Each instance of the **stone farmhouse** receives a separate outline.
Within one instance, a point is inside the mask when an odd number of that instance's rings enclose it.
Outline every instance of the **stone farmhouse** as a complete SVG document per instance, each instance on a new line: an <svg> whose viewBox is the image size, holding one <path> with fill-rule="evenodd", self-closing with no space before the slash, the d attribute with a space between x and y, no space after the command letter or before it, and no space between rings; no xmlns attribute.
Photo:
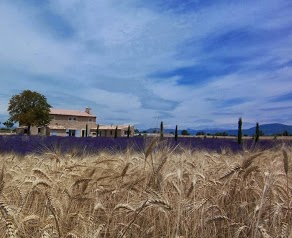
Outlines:
<svg viewBox="0 0 292 238"><path fill-rule="evenodd" d="M114 126L108 126L104 125L98 126L96 123L96 116L91 113L91 109L87 107L84 111L71 110L63 109L57 109L51 108L49 113L51 121L48 125L40 127L32 126L31 129L31 135L64 136L86 137L89 136L95 137L97 132L97 126L98 128L98 136L109 137L114 137L116 128L117 126L117 136L120 137L127 136L128 126L120 126L122 125ZM23 134L27 132L27 126L21 126L17 128L17 134ZM130 126L130 136L134 136L134 126Z"/></svg>

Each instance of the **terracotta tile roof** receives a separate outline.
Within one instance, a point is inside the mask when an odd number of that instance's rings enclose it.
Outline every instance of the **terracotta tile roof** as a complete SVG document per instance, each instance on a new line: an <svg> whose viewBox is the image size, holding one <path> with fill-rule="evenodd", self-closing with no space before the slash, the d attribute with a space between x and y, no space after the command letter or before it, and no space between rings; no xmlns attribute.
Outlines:
<svg viewBox="0 0 292 238"><path fill-rule="evenodd" d="M103 130L107 130L105 129L109 130L110 129L115 130L116 128L116 126L118 126L118 129L125 129L123 130L128 129L128 125L103 125L99 125L99 129Z"/></svg>
<svg viewBox="0 0 292 238"><path fill-rule="evenodd" d="M86 113L85 111L71 110L63 109L59 109L51 108L50 111L50 115L61 115L72 116L89 117L96 118L96 116L91 114Z"/></svg>

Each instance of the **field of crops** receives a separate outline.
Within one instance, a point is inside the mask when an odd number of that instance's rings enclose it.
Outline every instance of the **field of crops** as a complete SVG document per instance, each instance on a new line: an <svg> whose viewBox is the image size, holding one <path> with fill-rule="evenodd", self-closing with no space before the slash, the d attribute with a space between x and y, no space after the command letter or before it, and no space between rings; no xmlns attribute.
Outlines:
<svg viewBox="0 0 292 238"><path fill-rule="evenodd" d="M169 237L178 238L201 237L292 237L291 172L292 174L291 157L292 148L288 144L264 145L261 149L248 147L240 150L235 143L214 141L219 148L203 146L202 139L195 141L200 145L196 147L182 140L178 143L156 139L147 140L136 138L130 142L125 138L104 140L103 144L101 138L82 138L73 140L62 138L10 137L1 137L0 168L0 237L89 237L146 237ZM17 141L7 149L12 140Z"/></svg>
<svg viewBox="0 0 292 238"><path fill-rule="evenodd" d="M3 136L0 136L0 153L14 153L24 155L35 153L41 154L45 152L52 151L62 153L82 153L85 151L89 154L95 154L100 151L111 151L120 152L124 151L130 147L135 151L139 152L143 152L147 143L151 138L140 137L124 138L90 137L83 138L71 137L65 137L51 136L47 137L43 136L25 136L17 135ZM201 149L214 152L221 152L226 150L234 152L239 152L243 150L249 150L255 146L252 139L245 139L243 145L237 145L236 139L208 138L180 137L177 142L172 138L165 138L164 143L172 147L179 145L185 148L189 148L192 150L201 150ZM271 140L261 140L256 146L256 148L260 148L264 149L271 148L277 145L282 144L283 140ZM291 144L291 140L286 140L285 143Z"/></svg>

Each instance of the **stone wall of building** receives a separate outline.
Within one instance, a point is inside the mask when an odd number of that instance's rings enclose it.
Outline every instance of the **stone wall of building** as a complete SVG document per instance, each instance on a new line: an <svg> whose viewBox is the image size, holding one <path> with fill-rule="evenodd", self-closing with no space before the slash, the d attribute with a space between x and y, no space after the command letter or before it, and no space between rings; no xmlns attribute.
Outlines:
<svg viewBox="0 0 292 238"><path fill-rule="evenodd" d="M90 135L90 131L96 128L96 117L84 117L72 116L56 115L52 115L51 117L51 121L47 127L31 127L31 134L34 135L48 135L69 136L69 135L76 136L85 136L86 128L86 124L88 127L88 135Z"/></svg>

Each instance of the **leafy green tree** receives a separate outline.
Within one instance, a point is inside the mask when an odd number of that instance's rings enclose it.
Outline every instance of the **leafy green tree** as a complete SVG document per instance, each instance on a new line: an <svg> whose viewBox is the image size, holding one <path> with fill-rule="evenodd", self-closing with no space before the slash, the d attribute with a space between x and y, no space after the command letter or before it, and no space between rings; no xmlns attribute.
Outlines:
<svg viewBox="0 0 292 238"><path fill-rule="evenodd" d="M176 124L175 133L175 141L179 140L178 139L178 126Z"/></svg>
<svg viewBox="0 0 292 238"><path fill-rule="evenodd" d="M7 120L7 121L3 123L4 127L5 125L7 129L8 129L12 128L14 124L12 120L10 119Z"/></svg>
<svg viewBox="0 0 292 238"><path fill-rule="evenodd" d="M216 131L215 136L228 136L228 134L225 130L224 132L217 132Z"/></svg>
<svg viewBox="0 0 292 238"><path fill-rule="evenodd" d="M19 122L19 125L23 125L27 127L28 134L30 134L30 130L31 126L44 126L50 123L50 119L49 114L51 106L47 102L47 100L45 96L36 92L28 90L26 90L21 93L13 96L12 97L9 102L8 111L10 115L10 120L14 122Z"/></svg>
<svg viewBox="0 0 292 238"><path fill-rule="evenodd" d="M184 135L190 135L188 131L186 130L182 130L181 134Z"/></svg>
<svg viewBox="0 0 292 238"><path fill-rule="evenodd" d="M196 136L202 135L206 135L206 133L202 131L198 132L197 131Z"/></svg>
<svg viewBox="0 0 292 238"><path fill-rule="evenodd" d="M238 141L237 139L238 143L238 144L242 144L242 118L239 118L238 125Z"/></svg>
<svg viewBox="0 0 292 238"><path fill-rule="evenodd" d="M287 130L286 130L283 132L283 136L289 136L289 134ZM4 123L3 122L3 124L4 124Z"/></svg>

